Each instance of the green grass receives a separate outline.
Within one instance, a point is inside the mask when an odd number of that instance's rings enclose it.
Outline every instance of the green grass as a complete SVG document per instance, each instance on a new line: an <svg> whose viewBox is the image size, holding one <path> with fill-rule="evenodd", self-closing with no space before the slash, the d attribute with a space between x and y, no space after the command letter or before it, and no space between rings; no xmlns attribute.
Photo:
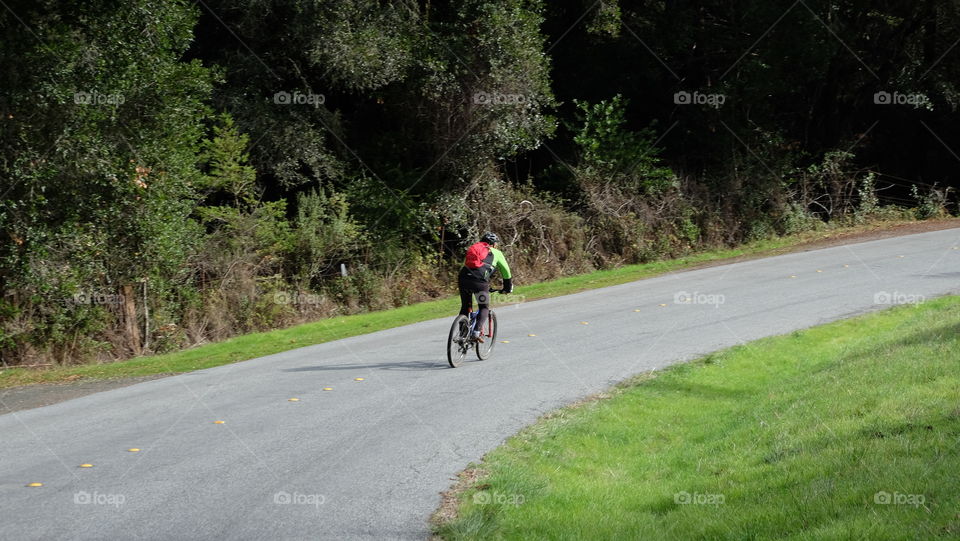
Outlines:
<svg viewBox="0 0 960 541"><path fill-rule="evenodd" d="M960 338L960 297L945 297L917 307L903 307L740 346L621 385L606 397L553 413L491 452L478 469L488 474L463 489L457 519L438 526L437 533L447 539L960 539ZM877 504L886 492L902 504Z"/></svg>
<svg viewBox="0 0 960 541"><path fill-rule="evenodd" d="M331 318L284 329L238 336L224 341L166 354L134 358L127 361L59 367L44 369L9 368L0 370L0 388L36 383L51 383L83 379L106 379L186 372L250 359L302 347L431 319L454 315L460 305L456 297L452 297L389 310ZM741 256L757 256L781 253L809 241L849 232L876 229L876 224L857 228L835 229L749 243L737 248L705 252L679 259L627 266L528 285L521 283L515 292L529 300L562 295L629 282L710 262Z"/></svg>

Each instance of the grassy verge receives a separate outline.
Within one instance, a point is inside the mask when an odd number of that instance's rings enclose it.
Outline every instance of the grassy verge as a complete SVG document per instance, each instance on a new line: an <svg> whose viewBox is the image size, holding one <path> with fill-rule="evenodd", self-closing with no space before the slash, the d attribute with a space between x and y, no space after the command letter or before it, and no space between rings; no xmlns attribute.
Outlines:
<svg viewBox="0 0 960 541"><path fill-rule="evenodd" d="M489 454L459 495L458 518L437 525L437 534L449 539L960 539L960 487L956 482L960 457L960 297L947 297L916 307L903 307L736 347L617 387L608 396L554 413Z"/></svg>
<svg viewBox="0 0 960 541"><path fill-rule="evenodd" d="M106 379L186 372L245 360L293 349L454 314L458 307L458 300L452 297L390 310L331 318L285 329L239 336L225 341L167 354L142 357L120 362L41 369L11 368L0 370L0 389L34 383L50 383L86 379ZM737 248L705 252L679 259L627 266L518 287L517 293L529 300L557 296L624 283L721 260L745 256L766 256L785 252L802 244L832 236L878 229L875 224L856 228L835 229L749 243ZM899 223L882 224L891 227Z"/></svg>

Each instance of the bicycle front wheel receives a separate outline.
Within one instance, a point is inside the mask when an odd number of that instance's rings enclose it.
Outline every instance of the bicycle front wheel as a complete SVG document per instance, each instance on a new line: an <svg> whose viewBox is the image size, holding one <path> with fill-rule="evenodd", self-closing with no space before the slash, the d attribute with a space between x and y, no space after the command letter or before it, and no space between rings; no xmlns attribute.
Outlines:
<svg viewBox="0 0 960 541"><path fill-rule="evenodd" d="M475 347L477 356L480 360L487 360L491 355L496 342L498 326L495 312L490 309L487 323L481 329L481 335L485 341L482 343L477 342Z"/></svg>
<svg viewBox="0 0 960 541"><path fill-rule="evenodd" d="M453 368L459 367L463 362L467 352L470 348L469 331L469 321L467 317L463 315L458 315L455 319L451 327L448 338L447 347L448 364Z"/></svg>

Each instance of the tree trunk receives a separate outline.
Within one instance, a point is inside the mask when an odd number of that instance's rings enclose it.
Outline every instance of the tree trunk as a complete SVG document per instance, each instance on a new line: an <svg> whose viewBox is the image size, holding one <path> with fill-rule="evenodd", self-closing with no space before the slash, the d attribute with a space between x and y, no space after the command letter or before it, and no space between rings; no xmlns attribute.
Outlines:
<svg viewBox="0 0 960 541"><path fill-rule="evenodd" d="M141 355L141 339L139 329L137 322L134 290L132 285L127 284L122 286L122 295L123 315L126 343L134 355Z"/></svg>

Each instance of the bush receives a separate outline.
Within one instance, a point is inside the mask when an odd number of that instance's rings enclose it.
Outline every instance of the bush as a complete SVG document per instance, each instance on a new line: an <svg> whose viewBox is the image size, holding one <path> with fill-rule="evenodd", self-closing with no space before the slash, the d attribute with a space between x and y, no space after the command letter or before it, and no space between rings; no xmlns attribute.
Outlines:
<svg viewBox="0 0 960 541"><path fill-rule="evenodd" d="M600 267L614 266L623 263L637 263L685 253L701 242L702 230L696 221L697 215L693 205L683 195L678 177L660 161L660 150L654 144L656 135L652 126L638 132L625 129L627 100L617 97L594 104L576 102L581 112L579 129L574 138L579 148L579 161L574 170L575 180L580 190L584 212L590 233L589 248L595 264Z"/></svg>
<svg viewBox="0 0 960 541"><path fill-rule="evenodd" d="M290 246L286 251L288 275L293 279L300 289L315 289L320 287L324 278L340 274L339 264L353 259L366 243L362 228L349 215L349 207L345 197L332 191L321 188L299 195L297 199L297 213L291 228Z"/></svg>
<svg viewBox="0 0 960 541"><path fill-rule="evenodd" d="M917 205L914 211L916 218L920 220L945 217L949 215L947 208L947 202L950 188L940 190L933 186L928 189L925 193L921 193L917 185L911 186L911 196Z"/></svg>
<svg viewBox="0 0 960 541"><path fill-rule="evenodd" d="M807 208L803 207L799 202L791 201L788 204L779 221L778 228L781 233L785 235L790 235L823 229L826 225L818 216Z"/></svg>
<svg viewBox="0 0 960 541"><path fill-rule="evenodd" d="M447 224L447 228L457 233L460 242L453 256L458 261L466 247L476 241L484 231L494 231L500 236L504 251L512 268L521 279L532 282L585 271L593 268L589 257L583 220L565 208L558 199L547 194L536 192L529 184L515 186L491 175L477 182L475 189L461 198L447 198L437 202L436 210L439 220Z"/></svg>

